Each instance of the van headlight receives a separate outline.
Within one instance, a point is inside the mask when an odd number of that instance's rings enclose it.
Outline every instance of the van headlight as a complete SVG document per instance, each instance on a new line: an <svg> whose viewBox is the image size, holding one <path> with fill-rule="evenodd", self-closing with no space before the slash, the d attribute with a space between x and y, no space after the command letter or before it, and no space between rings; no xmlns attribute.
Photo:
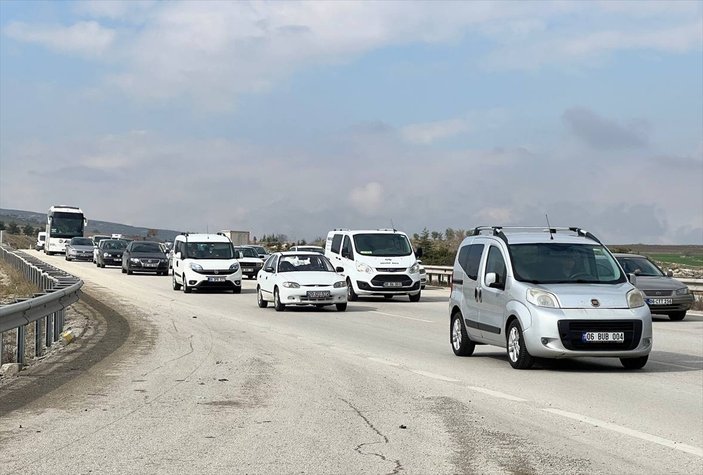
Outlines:
<svg viewBox="0 0 703 475"><path fill-rule="evenodd" d="M551 293L541 289L535 288L529 288L526 295L527 301L531 303L536 306L550 308L560 308L559 303L555 295Z"/></svg>
<svg viewBox="0 0 703 475"><path fill-rule="evenodd" d="M198 272L202 272L203 271L203 267L200 264L193 262L190 263L190 268L194 271Z"/></svg>
<svg viewBox="0 0 703 475"><path fill-rule="evenodd" d="M130 258L130 262L137 264L141 262L140 261L138 258Z"/></svg>
<svg viewBox="0 0 703 475"><path fill-rule="evenodd" d="M109 257L109 253L106 252L102 255L104 255L104 257Z"/></svg>
<svg viewBox="0 0 703 475"><path fill-rule="evenodd" d="M373 269L369 266L368 265L363 263L357 262L356 264L356 268L358 272L362 272L369 273L369 274L373 273Z"/></svg>
<svg viewBox="0 0 703 475"><path fill-rule="evenodd" d="M675 295L686 295L690 293L690 291L688 287L685 287L677 289L674 292Z"/></svg>
<svg viewBox="0 0 703 475"><path fill-rule="evenodd" d="M336 288L343 288L347 286L346 281L342 280L343 281L338 281L333 284L333 287Z"/></svg>
<svg viewBox="0 0 703 475"><path fill-rule="evenodd" d="M300 288L300 286L298 283L290 281L285 281L287 282L283 282L281 285L286 288Z"/></svg>
<svg viewBox="0 0 703 475"><path fill-rule="evenodd" d="M230 271L234 272L238 271L240 267L239 263L234 262L229 268Z"/></svg>
<svg viewBox="0 0 703 475"><path fill-rule="evenodd" d="M419 273L420 271L420 267L418 263L416 261L409 269L409 273L412 274Z"/></svg>
<svg viewBox="0 0 703 475"><path fill-rule="evenodd" d="M641 291L637 289L631 289L627 294L627 300L629 308L638 308L644 306L645 304Z"/></svg>

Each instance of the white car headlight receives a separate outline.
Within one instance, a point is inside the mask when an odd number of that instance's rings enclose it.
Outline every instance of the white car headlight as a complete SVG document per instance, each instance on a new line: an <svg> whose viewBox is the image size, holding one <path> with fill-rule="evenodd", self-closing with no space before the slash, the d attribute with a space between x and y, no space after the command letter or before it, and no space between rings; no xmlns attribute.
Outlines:
<svg viewBox="0 0 703 475"><path fill-rule="evenodd" d="M343 288L347 286L346 281L342 280L343 281L338 281L334 283L333 287L336 288Z"/></svg>
<svg viewBox="0 0 703 475"><path fill-rule="evenodd" d="M363 263L358 262L357 261L356 266L358 272L365 272L370 274L373 273L373 269L369 266L368 265Z"/></svg>
<svg viewBox="0 0 703 475"><path fill-rule="evenodd" d="M78 252L74 249L73 248L69 249L69 254L75 255Z"/></svg>
<svg viewBox="0 0 703 475"><path fill-rule="evenodd" d="M690 293L690 291L688 287L683 287L685 288L680 288L675 290L674 293L676 295L686 295Z"/></svg>
<svg viewBox="0 0 703 475"><path fill-rule="evenodd" d="M300 286L298 283L290 281L287 281L282 283L282 286L286 288L300 288Z"/></svg>
<svg viewBox="0 0 703 475"><path fill-rule="evenodd" d="M637 289L633 289L628 292L627 296L628 308L636 308L644 306L645 304L641 291Z"/></svg>
<svg viewBox="0 0 703 475"><path fill-rule="evenodd" d="M420 271L420 267L418 263L416 261L409 269L409 273L412 274L419 273Z"/></svg>
<svg viewBox="0 0 703 475"><path fill-rule="evenodd" d="M106 252L102 255L104 255L104 257L109 257L109 253Z"/></svg>
<svg viewBox="0 0 703 475"><path fill-rule="evenodd" d="M233 272L237 272L238 271L240 267L239 263L234 262L229 268L229 270Z"/></svg>
<svg viewBox="0 0 703 475"><path fill-rule="evenodd" d="M203 267L200 264L193 262L190 263L190 268L194 271L198 272L202 272L203 271Z"/></svg>
<svg viewBox="0 0 703 475"><path fill-rule="evenodd" d="M559 303L555 295L551 293L541 289L535 288L529 288L526 295L527 301L535 305L540 307L555 308L560 308Z"/></svg>

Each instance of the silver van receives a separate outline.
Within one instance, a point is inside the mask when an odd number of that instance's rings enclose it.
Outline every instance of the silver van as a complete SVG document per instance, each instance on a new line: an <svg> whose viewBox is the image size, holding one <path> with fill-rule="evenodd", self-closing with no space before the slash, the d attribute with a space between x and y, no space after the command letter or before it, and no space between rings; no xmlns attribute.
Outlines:
<svg viewBox="0 0 703 475"><path fill-rule="evenodd" d="M533 365L536 358L617 357L626 369L639 369L645 366L652 347L652 324L651 315L640 291L633 286L610 251L593 234L578 228L513 228L494 226L475 228L461 244L455 260L449 306L451 347L457 356L471 356L476 344L488 344L506 348L509 362L514 369L527 369Z"/></svg>

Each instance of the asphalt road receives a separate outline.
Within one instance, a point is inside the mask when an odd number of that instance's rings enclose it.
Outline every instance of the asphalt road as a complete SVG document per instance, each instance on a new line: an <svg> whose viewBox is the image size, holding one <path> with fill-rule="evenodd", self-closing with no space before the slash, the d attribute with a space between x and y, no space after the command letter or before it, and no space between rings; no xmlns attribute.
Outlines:
<svg viewBox="0 0 703 475"><path fill-rule="evenodd" d="M617 359L589 359L540 362L532 371L513 371L502 349L480 346L472 358L455 358L450 347L446 289L427 289L418 304L401 297L391 301L369 299L351 303L347 311L294 309L280 313L256 307L255 281L245 281L243 294L185 294L171 290L171 277L121 274L118 268L99 269L90 263L65 262L60 256L43 258L83 278L86 297L75 309L91 317L93 328L62 356L29 370L0 393L0 473L379 473L640 473L703 473L703 315L687 316L685 321L654 320L654 351L643 371L625 371Z"/></svg>

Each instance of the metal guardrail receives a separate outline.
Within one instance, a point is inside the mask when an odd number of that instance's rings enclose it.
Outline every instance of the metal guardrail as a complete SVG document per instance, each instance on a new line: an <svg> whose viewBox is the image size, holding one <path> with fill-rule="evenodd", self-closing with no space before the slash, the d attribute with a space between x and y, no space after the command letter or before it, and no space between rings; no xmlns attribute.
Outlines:
<svg viewBox="0 0 703 475"><path fill-rule="evenodd" d="M436 285L449 285L451 279L453 268L452 266L432 266L424 265L427 275L428 285L432 285L434 277ZM673 276L678 280L688 286L692 293L697 296L703 296L703 279L693 279Z"/></svg>
<svg viewBox="0 0 703 475"><path fill-rule="evenodd" d="M21 251L16 251L0 244L0 258L19 271L41 291L26 299L18 299L13 303L0 306L0 364L4 363L3 339L5 332L16 330L17 339L16 362L24 364L25 360L27 333L27 325L34 324L34 356L41 356L46 348L51 347L54 342L58 341L63 330L65 309L78 300L83 282L78 278Z"/></svg>

